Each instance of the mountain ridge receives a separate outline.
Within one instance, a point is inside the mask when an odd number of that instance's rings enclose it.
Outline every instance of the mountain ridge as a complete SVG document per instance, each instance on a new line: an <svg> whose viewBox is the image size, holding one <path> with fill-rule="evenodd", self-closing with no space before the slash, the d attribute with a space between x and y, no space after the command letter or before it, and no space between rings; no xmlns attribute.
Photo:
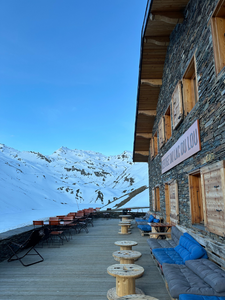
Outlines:
<svg viewBox="0 0 225 300"><path fill-rule="evenodd" d="M132 153L126 150L120 154L112 156L106 156L98 152L84 150L70 149L63 146L50 155L44 155L38 152L30 151L19 151L0 143L0 187L3 192L0 196L0 204L1 212L11 210L20 210L20 205L26 204L27 208L34 210L43 208L47 202L49 206L56 205L73 205L79 209L79 204L86 204L92 206L105 206L116 201L116 199L121 198L135 190L143 186L147 186L147 164L141 163L136 164L132 162Z"/></svg>

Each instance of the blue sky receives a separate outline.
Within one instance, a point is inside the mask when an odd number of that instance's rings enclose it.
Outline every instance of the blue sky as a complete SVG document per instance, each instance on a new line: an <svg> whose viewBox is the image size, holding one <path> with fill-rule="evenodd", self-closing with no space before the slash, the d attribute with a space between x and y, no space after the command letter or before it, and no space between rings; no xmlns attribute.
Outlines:
<svg viewBox="0 0 225 300"><path fill-rule="evenodd" d="M0 0L0 7L0 118L1 122L0 135L0 142L21 151L36 151L48 156L63 145L71 149L90 150L100 152L106 155L113 155L118 154L125 150L133 151L134 128L136 108L136 99L140 50L140 43L141 29L147 0L115 0L111 1L101 0L40 0L36 1L24 0Z"/></svg>

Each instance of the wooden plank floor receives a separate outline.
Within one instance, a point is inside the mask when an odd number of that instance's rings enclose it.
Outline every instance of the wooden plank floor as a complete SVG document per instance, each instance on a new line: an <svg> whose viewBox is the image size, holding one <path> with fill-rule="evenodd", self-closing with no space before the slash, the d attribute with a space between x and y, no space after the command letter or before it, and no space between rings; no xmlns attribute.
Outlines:
<svg viewBox="0 0 225 300"><path fill-rule="evenodd" d="M136 280L136 286L141 289L145 294L153 296L161 300L170 300L163 280L155 264L150 255L149 248L146 241L147 237L142 237L135 225L132 230L132 234L123 236L118 234L119 228L118 223L119 219L94 219L94 227L89 227L89 234L83 233L73 235L73 239L58 248L50 248L46 245L38 250L44 258L44 262L24 268L18 261L8 263L7 261L0 263L0 299L3 300L63 300L70 300L74 299L85 300L107 300L107 291L116 285L115 278L111 276L107 273L107 267L116 263L112 255L113 252L119 250L119 247L114 245L114 242L120 240L133 240L139 243L133 249L142 253L142 256L136 263L145 268L144 276Z"/></svg>

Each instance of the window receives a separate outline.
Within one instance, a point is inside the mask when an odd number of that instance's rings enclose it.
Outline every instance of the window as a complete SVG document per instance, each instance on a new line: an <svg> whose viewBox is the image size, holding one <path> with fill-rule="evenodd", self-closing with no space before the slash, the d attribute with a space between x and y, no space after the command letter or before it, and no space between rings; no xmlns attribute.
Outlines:
<svg viewBox="0 0 225 300"><path fill-rule="evenodd" d="M153 159L157 154L158 156L158 150L157 137L157 133L155 133L155 135L151 138L150 143L150 151L151 159Z"/></svg>
<svg viewBox="0 0 225 300"><path fill-rule="evenodd" d="M212 33L215 62L216 73L218 74L224 67L225 65L225 35L224 37L225 31L225 0L221 0L217 6L217 7L211 20Z"/></svg>
<svg viewBox="0 0 225 300"><path fill-rule="evenodd" d="M195 56L194 56L191 61L185 73L182 81L183 85L183 94L184 112L185 116L191 111L197 102L198 100L198 87L197 82L196 63Z"/></svg>
<svg viewBox="0 0 225 300"><path fill-rule="evenodd" d="M157 133L155 133L154 138L154 152L155 156L158 155L158 148L157 137Z"/></svg>
<svg viewBox="0 0 225 300"><path fill-rule="evenodd" d="M169 185L167 184L165 184L165 198L166 214L166 222L169 223L170 223L170 200L169 189Z"/></svg>
<svg viewBox="0 0 225 300"><path fill-rule="evenodd" d="M181 82L179 82L176 87L172 96L172 109L173 125L173 129L176 129L178 125L179 125L183 118L183 110L182 97Z"/></svg>
<svg viewBox="0 0 225 300"><path fill-rule="evenodd" d="M150 141L150 151L151 161L154 157L154 138L151 138Z"/></svg>
<svg viewBox="0 0 225 300"><path fill-rule="evenodd" d="M170 139L172 133L171 126L171 119L170 110L170 106L169 106L164 116L160 119L158 127L158 132L159 148L163 148L162 147L165 143L166 142Z"/></svg>
<svg viewBox="0 0 225 300"><path fill-rule="evenodd" d="M160 211L160 194L159 187L156 187L152 189L152 205L153 211Z"/></svg>
<svg viewBox="0 0 225 300"><path fill-rule="evenodd" d="M164 117L162 117L159 122L158 129L159 143L159 147L160 149L163 145L165 141L165 124L164 120L165 121Z"/></svg>
<svg viewBox="0 0 225 300"><path fill-rule="evenodd" d="M171 121L170 106L169 106L166 112L164 117L165 119L165 139L167 142L170 138L172 134Z"/></svg>
<svg viewBox="0 0 225 300"><path fill-rule="evenodd" d="M170 208L170 219L171 223L175 224L179 224L179 210L178 193L178 187L177 182L175 179L169 186L169 190Z"/></svg>
<svg viewBox="0 0 225 300"><path fill-rule="evenodd" d="M183 117L188 115L188 114L193 108L197 102L198 100L198 86L197 79L196 62L195 55L190 62L190 63L183 77L182 82L180 81L177 85L173 93L172 98L172 113L173 125L173 129L176 129L183 119Z"/></svg>

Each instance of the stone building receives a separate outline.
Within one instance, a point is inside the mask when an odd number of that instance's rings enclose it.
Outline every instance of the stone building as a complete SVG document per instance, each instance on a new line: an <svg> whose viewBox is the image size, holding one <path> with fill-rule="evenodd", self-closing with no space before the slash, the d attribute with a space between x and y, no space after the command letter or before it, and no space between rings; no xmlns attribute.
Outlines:
<svg viewBox="0 0 225 300"><path fill-rule="evenodd" d="M148 162L149 170L149 189L150 209L165 220L188 228L216 240L225 242L225 75L225 0L153 0L148 2L143 25L138 88L133 158L134 162Z"/></svg>

